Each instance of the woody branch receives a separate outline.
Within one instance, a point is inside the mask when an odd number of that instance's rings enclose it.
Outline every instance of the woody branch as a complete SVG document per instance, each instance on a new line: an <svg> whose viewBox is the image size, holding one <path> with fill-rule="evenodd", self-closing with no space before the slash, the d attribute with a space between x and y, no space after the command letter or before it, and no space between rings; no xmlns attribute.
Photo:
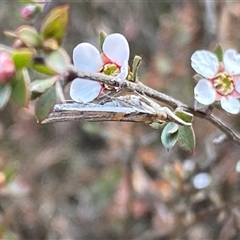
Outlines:
<svg viewBox="0 0 240 240"><path fill-rule="evenodd" d="M114 76L110 76L99 73L86 72L80 71L71 64L68 69L69 76L68 79L71 80L78 77L79 78L88 79L106 84L113 87L120 87L125 90L132 92L137 92L139 93L166 104L174 109L179 108L192 114L196 117L201 118L206 120L212 124L220 130L226 135L226 139L234 141L236 144L240 145L240 137L235 133L224 123L209 111L209 109L205 110L197 110L185 104L180 101L173 98L166 94L160 92L149 87L138 81L134 82L123 80L118 79Z"/></svg>

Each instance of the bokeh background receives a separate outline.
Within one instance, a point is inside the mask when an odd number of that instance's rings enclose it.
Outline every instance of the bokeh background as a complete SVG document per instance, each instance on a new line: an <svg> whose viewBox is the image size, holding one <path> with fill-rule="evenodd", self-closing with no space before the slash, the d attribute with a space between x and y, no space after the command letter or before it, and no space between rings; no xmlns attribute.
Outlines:
<svg viewBox="0 0 240 240"><path fill-rule="evenodd" d="M220 136L221 132L205 120L196 118L193 123L196 134L196 148L194 154L185 152L176 146L170 151L165 150L160 141L160 131L143 124L111 122L91 123L87 122L63 123L44 125L38 125L33 114L34 104L30 105L28 109L20 109L13 104L8 104L5 110L0 113L0 239L147 239L240 239L240 162L240 147L232 142L213 144L214 140ZM102 1L94 0L84 1L53 1L47 5L44 15L55 6L68 3L70 7L70 22L64 45L70 55L73 49L79 42L86 41L98 46L98 35L101 29L108 33L119 32L126 36L130 44L131 56L140 55L143 59L139 73L140 80L147 85L158 90L166 93L193 107L194 73L190 66L190 55L197 49L213 49L219 41L225 49L232 47L240 51L240 5L237 1L211 0L140 1ZM11 41L3 36L3 30L13 30L25 23L19 16L21 5L13 0L0 0L0 43L11 45ZM236 131L240 131L239 116L234 117L214 109L214 113ZM36 25L40 25L41 16Z"/></svg>

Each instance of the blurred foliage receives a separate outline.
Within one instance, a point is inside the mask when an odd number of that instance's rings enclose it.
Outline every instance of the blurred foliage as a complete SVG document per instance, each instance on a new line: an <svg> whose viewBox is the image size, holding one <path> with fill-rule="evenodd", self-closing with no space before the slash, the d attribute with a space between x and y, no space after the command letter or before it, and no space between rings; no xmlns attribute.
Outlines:
<svg viewBox="0 0 240 240"><path fill-rule="evenodd" d="M239 199L240 173L236 165L239 160L240 149L230 142L218 146L213 144L213 140L221 133L203 119L195 119L194 128L196 132L196 148L194 156L175 147L168 152L159 144L160 132L142 124L110 122L98 123L79 122L75 123L60 123L52 125L41 126L36 123L32 102L27 109L21 109L10 103L0 115L0 238L5 239L183 239L239 239ZM120 32L130 41L131 56L139 55L143 58L139 71L141 81L154 88L165 92L186 103L193 105L193 90L194 82L189 58L196 49L210 49L220 42L225 49L229 47L239 48L240 33L236 30L240 25L240 3L216 1L215 6L217 10L216 21L217 25L214 33L205 22L209 6L202 1L123 1L104 2L95 0L71 2L70 7L70 22L63 45L71 57L72 50L79 42L88 41L97 46L97 37L101 30L107 33ZM1 1L0 8L0 34L1 43L10 44L9 40L3 36L2 31L15 29L24 23L19 16L21 5L13 1ZM37 21L36 27L40 30L42 18L54 7L65 3L54 1L46 6L44 13ZM237 115L229 125L239 129L239 120ZM219 113L220 117L226 119L225 115Z"/></svg>

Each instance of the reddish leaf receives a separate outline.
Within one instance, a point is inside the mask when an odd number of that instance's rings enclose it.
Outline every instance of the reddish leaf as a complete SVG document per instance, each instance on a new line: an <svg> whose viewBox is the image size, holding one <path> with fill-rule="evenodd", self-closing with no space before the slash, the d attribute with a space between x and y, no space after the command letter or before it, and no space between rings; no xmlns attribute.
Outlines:
<svg viewBox="0 0 240 240"><path fill-rule="evenodd" d="M44 40L47 39L53 38L53 39L57 40L58 44L61 45L64 35L65 35L68 23L68 11L69 7L68 5L64 5L64 6L57 7L52 10L45 18L41 27L41 33Z"/></svg>

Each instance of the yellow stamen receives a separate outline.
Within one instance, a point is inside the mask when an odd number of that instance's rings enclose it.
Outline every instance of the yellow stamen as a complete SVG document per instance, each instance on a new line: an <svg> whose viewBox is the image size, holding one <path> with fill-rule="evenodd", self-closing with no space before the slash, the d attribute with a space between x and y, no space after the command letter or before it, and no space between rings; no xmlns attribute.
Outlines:
<svg viewBox="0 0 240 240"><path fill-rule="evenodd" d="M220 94L225 96L231 94L233 92L234 88L234 81L233 77L226 73L222 72L221 72L216 75L216 76L213 80L213 85L217 92Z"/></svg>

